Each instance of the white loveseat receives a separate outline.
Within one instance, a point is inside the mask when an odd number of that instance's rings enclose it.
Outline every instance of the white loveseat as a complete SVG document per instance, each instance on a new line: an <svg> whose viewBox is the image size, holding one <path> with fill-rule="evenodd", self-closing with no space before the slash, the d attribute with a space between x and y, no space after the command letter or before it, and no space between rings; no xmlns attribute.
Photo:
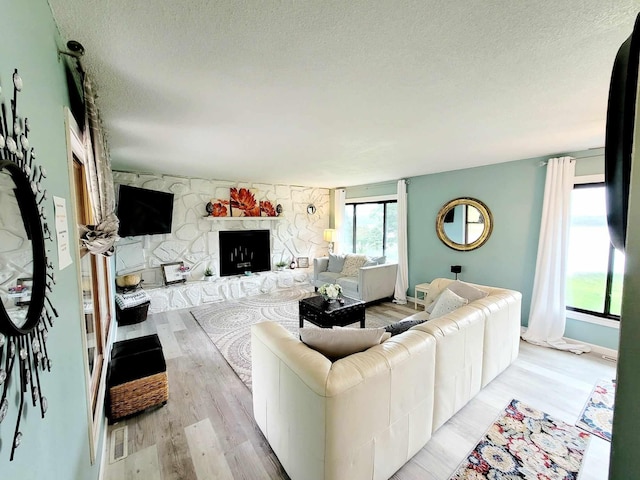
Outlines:
<svg viewBox="0 0 640 480"><path fill-rule="evenodd" d="M387 479L425 445L435 431L478 393L480 389L511 364L517 356L519 345L521 294L515 291L475 285L489 294L443 316L418 325L376 346L333 362L295 338L277 323L265 322L252 326L252 365L254 418L292 480L332 480ZM437 279L432 282L426 301L430 304L452 280Z"/></svg>
<svg viewBox="0 0 640 480"><path fill-rule="evenodd" d="M326 283L330 284L337 283L342 287L344 295L367 303L394 296L398 265L394 263L379 263L375 261L368 262L363 266L357 269L357 273L350 275L346 275L341 272L342 265L338 269L332 268L334 258L328 257L314 258L313 286L317 288Z"/></svg>

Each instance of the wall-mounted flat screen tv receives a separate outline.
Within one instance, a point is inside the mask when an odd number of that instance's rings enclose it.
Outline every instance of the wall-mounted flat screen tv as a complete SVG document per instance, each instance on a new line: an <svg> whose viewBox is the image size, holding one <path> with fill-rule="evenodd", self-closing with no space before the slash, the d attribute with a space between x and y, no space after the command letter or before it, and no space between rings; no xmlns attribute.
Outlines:
<svg viewBox="0 0 640 480"><path fill-rule="evenodd" d="M607 208L607 217L611 241L615 248L624 252L626 239L628 216L628 203L630 187L634 130L634 123L636 119L636 96L639 74L640 36L640 14L638 14L633 32L619 49L615 59L610 84L605 143L605 177Z"/></svg>
<svg viewBox="0 0 640 480"><path fill-rule="evenodd" d="M120 221L119 236L124 237L171 233L173 209L173 194L169 193L124 185L120 185L118 198L117 215Z"/></svg>

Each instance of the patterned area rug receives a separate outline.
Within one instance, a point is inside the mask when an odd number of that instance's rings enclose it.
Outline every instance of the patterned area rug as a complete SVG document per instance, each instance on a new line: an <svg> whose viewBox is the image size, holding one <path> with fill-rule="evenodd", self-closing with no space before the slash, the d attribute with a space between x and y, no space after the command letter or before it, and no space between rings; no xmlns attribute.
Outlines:
<svg viewBox="0 0 640 480"><path fill-rule="evenodd" d="M294 335L298 334L299 323L298 308L298 301L313 294L313 286L286 289L266 294L252 296L207 305L191 310L192 315L243 382L251 390L251 361L250 328L252 324L267 321L273 321L278 322ZM366 318L366 328L373 328L387 325L398 319L391 319L387 322L378 319ZM315 327L306 321L305 327Z"/></svg>
<svg viewBox="0 0 640 480"><path fill-rule="evenodd" d="M456 471L450 480L472 480L489 479L493 480L542 479L576 480L590 435L573 426L551 418L546 413L528 406L514 399Z"/></svg>
<svg viewBox="0 0 640 480"><path fill-rule="evenodd" d="M611 380L600 380L593 389L592 393L575 425L605 440L611 442L613 413L615 392L615 382Z"/></svg>

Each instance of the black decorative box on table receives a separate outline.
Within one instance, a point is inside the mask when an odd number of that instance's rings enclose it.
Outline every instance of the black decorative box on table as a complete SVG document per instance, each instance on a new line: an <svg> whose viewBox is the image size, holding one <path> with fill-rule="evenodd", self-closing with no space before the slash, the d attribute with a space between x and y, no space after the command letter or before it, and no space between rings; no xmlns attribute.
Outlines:
<svg viewBox="0 0 640 480"><path fill-rule="evenodd" d="M148 408L159 405L164 405L168 399L168 379L166 371L166 363L158 336L156 334L117 342L113 345L107 380L108 391L107 400L107 416L110 423L143 411Z"/></svg>

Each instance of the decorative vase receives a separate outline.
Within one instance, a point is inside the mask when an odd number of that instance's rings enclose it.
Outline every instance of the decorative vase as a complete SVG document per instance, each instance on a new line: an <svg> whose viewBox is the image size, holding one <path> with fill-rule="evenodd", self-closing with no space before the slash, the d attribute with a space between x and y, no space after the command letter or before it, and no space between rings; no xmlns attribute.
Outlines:
<svg viewBox="0 0 640 480"><path fill-rule="evenodd" d="M329 303L333 303L338 299L330 297L327 295L322 295L324 301Z"/></svg>

